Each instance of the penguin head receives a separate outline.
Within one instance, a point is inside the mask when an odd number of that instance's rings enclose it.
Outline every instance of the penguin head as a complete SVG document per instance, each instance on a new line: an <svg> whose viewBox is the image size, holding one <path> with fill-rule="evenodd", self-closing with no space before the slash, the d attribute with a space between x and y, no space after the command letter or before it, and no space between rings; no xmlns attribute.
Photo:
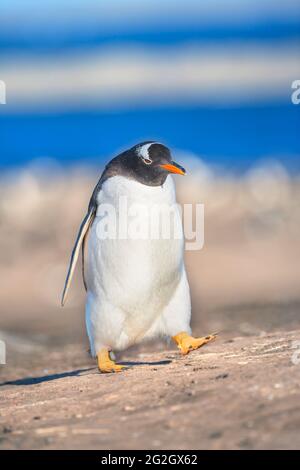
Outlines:
<svg viewBox="0 0 300 470"><path fill-rule="evenodd" d="M136 145L127 151L120 155L121 163L126 173L130 175L130 177L144 184L152 186L158 186L164 183L169 173L184 175L185 171L183 167L173 161L171 155L170 150L162 144L152 141L148 141Z"/></svg>

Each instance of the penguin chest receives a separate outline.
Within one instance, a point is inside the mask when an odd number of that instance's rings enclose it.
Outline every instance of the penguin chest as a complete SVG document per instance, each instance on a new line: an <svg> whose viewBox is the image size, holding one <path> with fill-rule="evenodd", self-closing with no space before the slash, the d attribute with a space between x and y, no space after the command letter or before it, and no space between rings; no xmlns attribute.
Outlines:
<svg viewBox="0 0 300 470"><path fill-rule="evenodd" d="M149 317L155 317L168 303L179 282L183 266L183 239L180 215L175 205L175 193L171 177L165 187L149 187L121 177L113 177L105 183L99 202L98 211L92 227L88 247L88 259L87 274L88 288L98 297L102 298L127 313L128 317L140 316L142 311ZM111 209L111 214L107 217L107 213Z"/></svg>

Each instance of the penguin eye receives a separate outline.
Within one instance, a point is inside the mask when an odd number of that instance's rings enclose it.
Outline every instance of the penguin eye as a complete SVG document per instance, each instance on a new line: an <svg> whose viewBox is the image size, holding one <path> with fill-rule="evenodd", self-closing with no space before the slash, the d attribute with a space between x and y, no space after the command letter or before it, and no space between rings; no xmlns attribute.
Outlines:
<svg viewBox="0 0 300 470"><path fill-rule="evenodd" d="M147 165L148 165L152 164L152 160L149 158L141 157L142 161Z"/></svg>

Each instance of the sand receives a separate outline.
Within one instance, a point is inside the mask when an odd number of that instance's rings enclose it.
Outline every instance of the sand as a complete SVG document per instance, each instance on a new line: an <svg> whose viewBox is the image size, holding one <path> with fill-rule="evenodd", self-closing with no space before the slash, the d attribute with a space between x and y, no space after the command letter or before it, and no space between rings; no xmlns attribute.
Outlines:
<svg viewBox="0 0 300 470"><path fill-rule="evenodd" d="M297 358L293 345L300 337L300 329L292 332L278 332L262 336L223 338L183 357L176 350L170 349L151 353L133 352L121 359L128 365L127 371L116 374L99 374L94 362L80 345L53 348L33 346L15 367L2 366L0 390L1 395L0 414L0 448L5 449L289 449L300 448L300 408L299 404L300 384L300 364L294 363Z"/></svg>

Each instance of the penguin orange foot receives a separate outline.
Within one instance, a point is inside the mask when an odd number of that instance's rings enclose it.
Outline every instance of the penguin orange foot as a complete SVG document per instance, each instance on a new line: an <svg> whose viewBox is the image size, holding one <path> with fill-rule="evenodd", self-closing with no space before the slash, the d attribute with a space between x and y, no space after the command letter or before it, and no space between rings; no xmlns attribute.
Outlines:
<svg viewBox="0 0 300 470"><path fill-rule="evenodd" d="M126 368L125 366L117 364L110 358L110 355L109 350L104 348L99 351L97 355L98 367L100 372L105 373L121 372L122 370Z"/></svg>
<svg viewBox="0 0 300 470"><path fill-rule="evenodd" d="M181 352L184 355L188 354L190 351L195 350L216 339L217 338L217 334L212 334L205 337L195 338L189 335L185 332L181 332L176 335L173 338Z"/></svg>

